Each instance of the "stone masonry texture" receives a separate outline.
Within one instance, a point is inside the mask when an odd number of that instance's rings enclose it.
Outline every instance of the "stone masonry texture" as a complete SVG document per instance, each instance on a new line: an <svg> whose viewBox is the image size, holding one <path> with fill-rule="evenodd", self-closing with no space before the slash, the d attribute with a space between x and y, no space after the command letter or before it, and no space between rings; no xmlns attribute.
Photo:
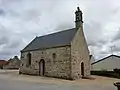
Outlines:
<svg viewBox="0 0 120 90"><path fill-rule="evenodd" d="M60 47L47 49L43 50L31 51L30 52L32 56L31 61L32 59L31 64L31 65L27 67L26 65L27 61L26 63L27 59L27 53L29 52L25 52L21 54L21 65L20 72L24 73L25 74L39 75L39 63L41 59L44 59L45 63L45 76L55 77L69 79L70 77L70 54L71 56L70 51L70 46L66 46L64 47ZM53 53L57 54L56 55L55 59L54 57L53 59Z"/></svg>

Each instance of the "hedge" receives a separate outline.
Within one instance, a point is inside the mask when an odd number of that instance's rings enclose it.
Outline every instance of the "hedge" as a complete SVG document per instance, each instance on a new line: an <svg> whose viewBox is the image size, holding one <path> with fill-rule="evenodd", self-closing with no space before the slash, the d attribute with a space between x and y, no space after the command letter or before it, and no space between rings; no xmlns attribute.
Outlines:
<svg viewBox="0 0 120 90"><path fill-rule="evenodd" d="M110 77L119 78L120 80L120 73L117 72L119 71L91 71L91 75L95 75L104 76Z"/></svg>

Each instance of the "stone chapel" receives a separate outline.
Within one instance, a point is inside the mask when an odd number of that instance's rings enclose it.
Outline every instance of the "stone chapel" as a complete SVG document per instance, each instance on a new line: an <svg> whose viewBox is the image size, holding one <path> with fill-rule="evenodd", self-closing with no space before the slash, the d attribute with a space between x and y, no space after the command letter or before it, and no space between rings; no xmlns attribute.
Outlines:
<svg viewBox="0 0 120 90"><path fill-rule="evenodd" d="M75 13L75 28L67 29L68 30L63 30L59 32L46 35L37 37L32 41L22 50L21 51L21 63L19 73L22 74L36 75L43 76L54 77L58 78L69 79L73 80L78 79L84 77L88 77L90 74L90 65L89 52L88 48L84 34L83 28L83 24L82 11L81 11L78 6L77 9Z"/></svg>

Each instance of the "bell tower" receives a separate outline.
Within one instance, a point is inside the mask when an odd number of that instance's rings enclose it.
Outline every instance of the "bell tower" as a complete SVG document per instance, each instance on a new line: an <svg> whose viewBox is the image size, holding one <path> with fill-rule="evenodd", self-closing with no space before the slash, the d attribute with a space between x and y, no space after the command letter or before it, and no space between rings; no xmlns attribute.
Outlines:
<svg viewBox="0 0 120 90"><path fill-rule="evenodd" d="M75 23L76 29L80 29L78 28L81 27L83 23L82 16L82 12L79 8L78 6L77 9L75 13Z"/></svg>

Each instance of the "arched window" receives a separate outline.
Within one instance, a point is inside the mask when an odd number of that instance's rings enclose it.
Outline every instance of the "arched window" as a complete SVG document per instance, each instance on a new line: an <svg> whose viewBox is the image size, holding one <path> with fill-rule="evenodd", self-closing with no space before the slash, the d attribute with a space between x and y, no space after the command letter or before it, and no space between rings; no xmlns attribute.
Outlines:
<svg viewBox="0 0 120 90"><path fill-rule="evenodd" d="M55 63L56 59L56 53L53 53L52 56L52 63Z"/></svg>
<svg viewBox="0 0 120 90"><path fill-rule="evenodd" d="M31 53L28 53L27 56L27 64L28 66L31 65Z"/></svg>
<svg viewBox="0 0 120 90"><path fill-rule="evenodd" d="M84 62L81 62L81 74L83 78L84 76Z"/></svg>

